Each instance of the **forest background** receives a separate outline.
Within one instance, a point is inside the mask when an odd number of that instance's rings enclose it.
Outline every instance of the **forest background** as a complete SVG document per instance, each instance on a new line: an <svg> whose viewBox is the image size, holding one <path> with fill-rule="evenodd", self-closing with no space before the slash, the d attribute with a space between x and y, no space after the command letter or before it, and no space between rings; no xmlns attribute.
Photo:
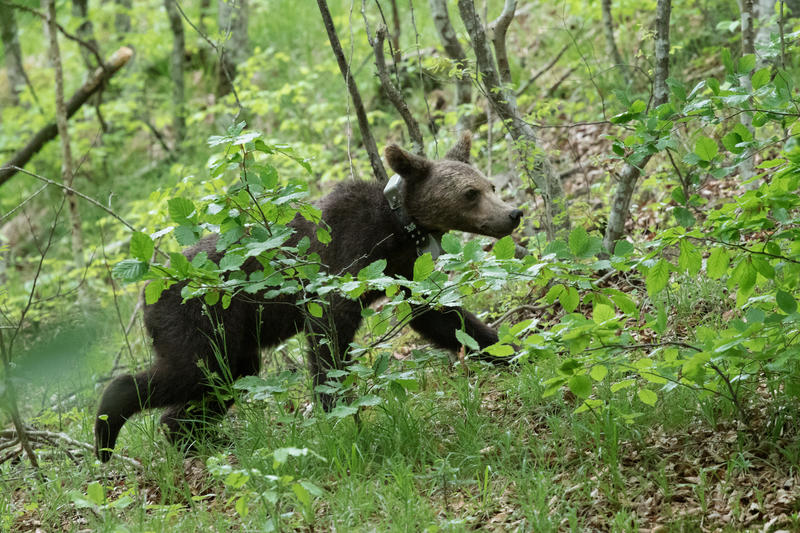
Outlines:
<svg viewBox="0 0 800 533"><path fill-rule="evenodd" d="M799 3L795 0L562 0L555 2L237 0L233 2L0 0L3 58L0 79L0 518L3 530L412 530L582 531L793 530L800 528L800 441L798 437L800 246ZM144 367L152 355L140 321L142 280L149 280L148 302L173 282L189 280L192 296L213 305L246 290L301 291L308 316L321 317L327 289L354 297L371 288L387 292L382 305L364 310L365 324L354 345L355 364L333 373L325 391L341 398L330 414L316 408L302 363L303 341L297 338L265 354L262 375L229 384L223 391L236 406L196 457L186 458L164 442L154 413L127 424L111 464L101 466L91 452L94 407L101 389L115 374ZM446 234L443 257L420 256L411 281L386 279L378 263L347 279L296 266L278 280L228 279L245 258L237 243L245 228L266 228L256 252L271 268L303 253L273 237L296 212L315 217L311 201L346 179L387 179L379 151L391 141L435 159L467 129L473 132L472 160L527 217L512 240ZM402 328L411 315L401 287L431 305L467 304L500 330L501 341L487 351L514 361L505 369L442 353ZM179 250L212 230L228 239L221 264L180 261ZM459 338L467 349L476 342L461 330Z"/></svg>

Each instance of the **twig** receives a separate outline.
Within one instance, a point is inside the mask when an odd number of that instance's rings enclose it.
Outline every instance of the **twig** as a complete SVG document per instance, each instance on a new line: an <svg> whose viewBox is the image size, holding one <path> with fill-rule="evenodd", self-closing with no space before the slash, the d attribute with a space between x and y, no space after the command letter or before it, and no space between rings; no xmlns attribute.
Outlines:
<svg viewBox="0 0 800 533"><path fill-rule="evenodd" d="M402 94L392 81L387 70L384 55L384 41L387 36L388 29L382 24L376 31L376 37L373 45L375 56L377 71L384 93L397 110L405 122L413 147L413 152L421 156L425 155L423 138L418 124L412 115Z"/></svg>
<svg viewBox="0 0 800 533"><path fill-rule="evenodd" d="M560 59L563 55L570 47L572 44L571 42L564 45L554 58L552 59L545 65L529 77L520 87L516 92L516 95L519 96L525 93L538 79L552 68Z"/></svg>
<svg viewBox="0 0 800 533"><path fill-rule="evenodd" d="M544 310L553 306L554 304L533 305L527 304L523 304L506 312L499 318L490 324L491 328L495 328L506 320L510 316L516 313L521 311L538 312Z"/></svg>
<svg viewBox="0 0 800 533"><path fill-rule="evenodd" d="M235 100L238 110L237 116L241 115L244 109L240 101L236 90L227 68L222 63L223 48L218 45L209 39L207 35L200 30L188 17L183 10L179 2L175 0L175 5L183 18L197 33L200 37L208 43L216 52L223 72L228 82Z"/></svg>

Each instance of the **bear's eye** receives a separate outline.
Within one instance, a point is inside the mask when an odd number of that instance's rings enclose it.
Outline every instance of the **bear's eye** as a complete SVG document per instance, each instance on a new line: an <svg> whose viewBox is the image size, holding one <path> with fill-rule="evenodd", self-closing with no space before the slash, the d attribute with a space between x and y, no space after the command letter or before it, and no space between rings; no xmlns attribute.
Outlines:
<svg viewBox="0 0 800 533"><path fill-rule="evenodd" d="M465 196L468 201L473 201L477 199L480 193L481 192L475 189L471 189L466 192Z"/></svg>
<svg viewBox="0 0 800 533"><path fill-rule="evenodd" d="M492 192L496 192L496 186L494 185L492 185Z"/></svg>

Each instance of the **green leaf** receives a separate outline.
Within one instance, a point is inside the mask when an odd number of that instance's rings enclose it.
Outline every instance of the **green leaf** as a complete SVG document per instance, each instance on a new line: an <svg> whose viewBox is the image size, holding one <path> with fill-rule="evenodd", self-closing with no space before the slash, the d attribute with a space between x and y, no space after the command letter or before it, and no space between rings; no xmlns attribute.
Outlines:
<svg viewBox="0 0 800 533"><path fill-rule="evenodd" d="M623 293L615 293L610 296L611 299L616 305L620 310L623 313L630 316L636 317L638 313L638 308L634 301L625 294Z"/></svg>
<svg viewBox="0 0 800 533"><path fill-rule="evenodd" d="M682 270L686 270L691 277L696 276L702 266L702 258L701 254L693 244L687 239L682 239L679 245L680 253L678 261L678 267Z"/></svg>
<svg viewBox="0 0 800 533"><path fill-rule="evenodd" d="M219 269L223 271L233 270L237 270L244 263L245 257L241 253L233 252L229 252L219 261ZM194 264L194 260L192 263Z"/></svg>
<svg viewBox="0 0 800 533"><path fill-rule="evenodd" d="M474 351L479 351L480 347L477 341L463 330L456 330L455 333L456 338L459 342L461 344Z"/></svg>
<svg viewBox="0 0 800 533"><path fill-rule="evenodd" d="M316 231L316 236L318 241L323 244L327 244L331 242L331 236L329 232L325 229L319 226Z"/></svg>
<svg viewBox="0 0 800 533"><path fill-rule="evenodd" d="M565 291L561 292L558 298L561 305L567 313L570 313L576 309L580 302L580 297L578 292L575 287L568 287Z"/></svg>
<svg viewBox="0 0 800 533"><path fill-rule="evenodd" d="M150 236L138 231L132 234L130 244L130 254L134 257L148 263L152 257L154 249L154 244Z"/></svg>
<svg viewBox="0 0 800 533"><path fill-rule="evenodd" d="M431 253L425 253L417 258L414 264L413 271L413 281L422 281L428 278L434 270L434 264Z"/></svg>
<svg viewBox="0 0 800 533"><path fill-rule="evenodd" d="M656 393L651 390L647 389L640 389L637 393L637 395L642 402L652 407L657 403L658 397Z"/></svg>
<svg viewBox="0 0 800 533"><path fill-rule="evenodd" d="M196 211L194 205L191 200L179 197L168 199L168 212L171 219L180 224L186 223L191 215Z"/></svg>
<svg viewBox="0 0 800 533"><path fill-rule="evenodd" d="M513 347L507 344L502 344L498 343L486 347L483 351L491 355L498 357L507 357L512 355L516 352Z"/></svg>
<svg viewBox="0 0 800 533"><path fill-rule="evenodd" d="M744 148L736 145L742 142L742 138L738 133L734 132L730 132L721 138L724 147L729 151L733 153L738 154L744 151Z"/></svg>
<svg viewBox="0 0 800 533"><path fill-rule="evenodd" d="M640 113L646 109L646 103L642 100L636 100L631 104L629 108L629 112L636 114Z"/></svg>
<svg viewBox="0 0 800 533"><path fill-rule="evenodd" d="M606 366L602 365L594 365L591 369L589 373L590 377L594 380L599 382L603 380L608 374L608 370Z"/></svg>
<svg viewBox="0 0 800 533"><path fill-rule="evenodd" d="M716 141L708 137L700 136L696 142L694 152L700 159L707 162L712 160L718 153L718 147Z"/></svg>
<svg viewBox="0 0 800 533"><path fill-rule="evenodd" d="M493 248L493 252L496 258L500 260L510 259L514 257L516 245L514 241L510 235L509 235L502 238L496 242Z"/></svg>
<svg viewBox="0 0 800 533"><path fill-rule="evenodd" d="M676 206L678 207L673 208L672 212L675 218L679 225L685 228L690 228L695 224L696 220L691 211L681 206Z"/></svg>
<svg viewBox="0 0 800 533"><path fill-rule="evenodd" d="M757 255L752 255L751 258L752 263L756 271L767 279L771 280L775 278L775 270L773 266L764 257Z"/></svg>
<svg viewBox="0 0 800 533"><path fill-rule="evenodd" d="M734 74L734 65L730 50L726 47L721 48L721 58L722 62L725 67L727 74Z"/></svg>
<svg viewBox="0 0 800 533"><path fill-rule="evenodd" d="M461 243L459 239L453 233L447 233L442 236L441 240L441 244L442 248L446 253L455 255L461 252Z"/></svg>
<svg viewBox="0 0 800 533"><path fill-rule="evenodd" d="M581 257L589 250L589 236L585 229L581 226L577 226L570 233L568 241L570 249L576 257Z"/></svg>
<svg viewBox="0 0 800 533"><path fill-rule="evenodd" d="M588 375L582 374L571 376L568 381L568 388L578 397L584 399L590 395L592 390L592 382Z"/></svg>
<svg viewBox="0 0 800 533"><path fill-rule="evenodd" d="M778 290L776 294L776 301L780 309L787 314L791 315L797 311L797 303L795 299L791 294L787 292L782 290Z"/></svg>
<svg viewBox="0 0 800 533"><path fill-rule="evenodd" d="M366 281L378 278L382 276L383 272L387 265L387 261L384 259L380 259L370 264L359 271L357 278L362 281Z"/></svg>
<svg viewBox="0 0 800 533"><path fill-rule="evenodd" d="M669 280L670 271L669 268L669 263L662 259L661 259L647 272L646 281L646 286L648 294L652 297L656 296L659 293L666 287Z"/></svg>
<svg viewBox="0 0 800 533"><path fill-rule="evenodd" d="M308 302L307 307L309 312L313 317L320 318L323 316L323 309L321 305L315 302Z"/></svg>
<svg viewBox="0 0 800 533"><path fill-rule="evenodd" d="M758 70L754 73L751 79L751 82L753 90L756 90L767 84L771 78L770 67L766 67Z"/></svg>
<svg viewBox="0 0 800 533"><path fill-rule="evenodd" d="M151 305L157 302L165 288L164 280L160 279L152 280L152 281L146 285L144 293L145 297L145 302L147 305Z"/></svg>
<svg viewBox="0 0 800 533"><path fill-rule="evenodd" d="M112 269L112 276L126 282L133 282L138 281L148 272L148 264L138 259L126 259L116 264Z"/></svg>
<svg viewBox="0 0 800 533"><path fill-rule="evenodd" d="M637 382L633 379L628 379L613 384L610 388L612 393L629 387L634 385Z"/></svg>
<svg viewBox="0 0 800 533"><path fill-rule="evenodd" d="M729 257L727 249L720 247L712 249L707 261L707 272L709 277L713 279L719 279L727 273L729 265Z"/></svg>
<svg viewBox="0 0 800 533"><path fill-rule="evenodd" d="M616 315L614 309L610 306L603 304L598 304L594 306L593 313L593 320L596 324L600 324L612 319L614 319Z"/></svg>
<svg viewBox="0 0 800 533"><path fill-rule="evenodd" d="M340 405L331 410L328 414L328 418L335 418L342 419L354 415L358 412L358 408L350 406Z"/></svg>
<svg viewBox="0 0 800 533"><path fill-rule="evenodd" d="M102 485L98 482L90 482L87 487L87 496L88 500L94 504L99 506L105 504L105 491Z"/></svg>
<svg viewBox="0 0 800 533"><path fill-rule="evenodd" d="M177 242L182 246L190 246L196 243L198 238L193 225L181 225L174 229L174 235Z"/></svg>
<svg viewBox="0 0 800 533"><path fill-rule="evenodd" d="M739 74L746 74L753 70L755 66L756 62L756 56L753 54L748 54L742 56L739 60L737 70Z"/></svg>
<svg viewBox="0 0 800 533"><path fill-rule="evenodd" d="M632 243L625 239L620 239L615 245L614 251L614 255L618 257L625 257L630 254L634 251L634 247Z"/></svg>

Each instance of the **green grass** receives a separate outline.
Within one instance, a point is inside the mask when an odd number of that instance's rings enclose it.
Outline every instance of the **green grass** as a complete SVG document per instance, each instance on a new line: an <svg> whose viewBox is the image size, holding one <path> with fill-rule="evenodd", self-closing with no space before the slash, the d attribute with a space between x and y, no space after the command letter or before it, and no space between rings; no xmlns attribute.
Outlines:
<svg viewBox="0 0 800 533"><path fill-rule="evenodd" d="M251 401L241 398L219 427L219 437L201 445L197 456L189 459L168 444L157 427L157 412L138 416L125 426L115 452L139 459L145 468L137 471L116 457L106 466L87 456L71 461L67 446L40 447L41 477L34 477L26 460L0 465L0 506L4 530L54 529L112 531L270 530L309 530L464 531L468 530L577 531L599 528L630 532L659 522L675 532L698 529L724 493L736 517L743 516L751 503L737 500L756 473L777 479L794 474L799 454L797 444L779 436L760 437L735 431L735 413L714 400L714 417L698 407L693 392L677 389L648 412L624 391L608 395L609 411L574 415L576 404L568 395L542 398L541 376L553 370L554 360L504 370L472 364L469 372L440 363L415 370L423 388L398 396L384 391L382 405L362 410L359 420L330 418L318 411L307 412L308 389L299 385L281 400ZM92 392L79 407L65 415L38 418L36 426L65 431L78 440L91 441ZM315 452L277 462L273 451L292 447ZM295 482L321 490L305 505L294 489ZM751 501L763 500L776 489L762 483L753 485ZM643 410L634 424L624 424L614 411ZM103 486L107 500L89 504L92 482ZM246 473L248 477L240 486L230 472ZM743 519L734 518L731 531L747 526ZM393 362L395 367L408 367L408 362ZM214 462L229 469L215 471Z"/></svg>

